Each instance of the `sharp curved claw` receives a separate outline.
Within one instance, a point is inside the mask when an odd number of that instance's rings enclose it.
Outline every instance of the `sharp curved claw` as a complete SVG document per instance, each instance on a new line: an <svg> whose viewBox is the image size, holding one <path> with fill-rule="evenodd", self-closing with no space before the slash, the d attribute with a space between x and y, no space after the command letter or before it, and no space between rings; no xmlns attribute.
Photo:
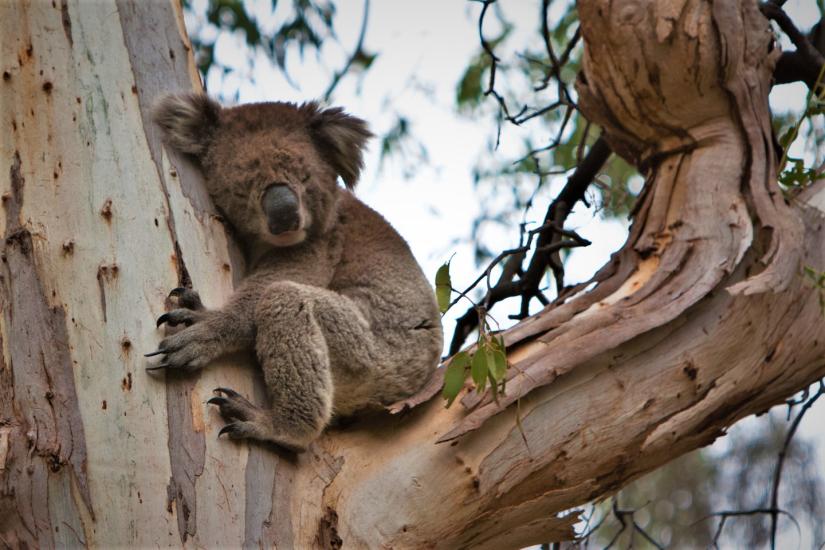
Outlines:
<svg viewBox="0 0 825 550"><path fill-rule="evenodd" d="M156 326L159 327L164 323L169 321L170 317L168 313L164 313L158 318L156 322Z"/></svg>
<svg viewBox="0 0 825 550"><path fill-rule="evenodd" d="M172 289L169 293L169 297L177 297L181 295L183 293L187 291L187 289L183 287L179 287Z"/></svg>
<svg viewBox="0 0 825 550"><path fill-rule="evenodd" d="M150 357L166 353L165 350L159 349L152 352L144 354L144 357Z"/></svg>
<svg viewBox="0 0 825 550"><path fill-rule="evenodd" d="M226 404L227 400L223 397L216 397L218 396L210 398L207 402L207 404L211 404L220 406Z"/></svg>
<svg viewBox="0 0 825 550"><path fill-rule="evenodd" d="M170 366L166 363L162 363L154 366L146 367L147 372L148 371L155 371L168 368Z"/></svg>
<svg viewBox="0 0 825 550"><path fill-rule="evenodd" d="M213 390L213 392L218 393L223 393L230 397L232 397L239 396L238 392L228 388L218 387Z"/></svg>
<svg viewBox="0 0 825 550"><path fill-rule="evenodd" d="M232 424L228 424L221 428L221 429L218 434L218 438L219 438L225 433L229 433L233 431L234 429L234 425Z"/></svg>

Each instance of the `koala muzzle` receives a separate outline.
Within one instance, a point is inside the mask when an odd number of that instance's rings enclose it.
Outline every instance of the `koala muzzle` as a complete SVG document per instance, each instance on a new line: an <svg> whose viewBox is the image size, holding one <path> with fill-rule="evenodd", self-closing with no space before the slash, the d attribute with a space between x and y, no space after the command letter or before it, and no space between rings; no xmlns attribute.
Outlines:
<svg viewBox="0 0 825 550"><path fill-rule="evenodd" d="M267 221L269 231L274 235L296 230L300 228L300 202L297 196L288 186L281 184L276 184L269 187L264 194L262 201L262 205Z"/></svg>

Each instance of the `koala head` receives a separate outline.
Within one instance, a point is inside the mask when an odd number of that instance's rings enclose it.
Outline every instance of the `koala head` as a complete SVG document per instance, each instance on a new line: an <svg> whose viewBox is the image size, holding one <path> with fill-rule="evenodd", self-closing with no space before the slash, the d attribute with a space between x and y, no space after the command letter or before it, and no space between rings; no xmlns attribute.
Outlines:
<svg viewBox="0 0 825 550"><path fill-rule="evenodd" d="M225 109L203 93L188 93L164 96L155 105L152 118L162 131L167 145L196 159L204 174L208 191L215 204L242 239L252 239L278 246L291 246L325 233L335 218L338 193L337 177L341 177L348 188L354 187L363 164L362 152L366 141L371 135L364 121L346 114L339 108L323 108L314 102L299 105L279 102L250 104Z"/></svg>

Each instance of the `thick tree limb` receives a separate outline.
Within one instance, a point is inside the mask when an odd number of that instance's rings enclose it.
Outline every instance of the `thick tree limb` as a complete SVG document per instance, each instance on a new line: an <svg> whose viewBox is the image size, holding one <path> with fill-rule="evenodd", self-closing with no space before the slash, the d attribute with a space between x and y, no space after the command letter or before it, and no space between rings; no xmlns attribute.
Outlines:
<svg viewBox="0 0 825 550"><path fill-rule="evenodd" d="M471 399L464 403L475 408L460 425L442 438L447 440L479 427L484 421L535 388L551 382L579 363L677 318L719 285L733 293L781 292L799 273L802 224L788 209L775 183L776 161L770 148L771 130L767 99L773 67L779 52L765 58L772 35L755 2L719 5L697 4L697 12L714 23L699 29L668 7L647 12L639 7L613 12L596 2L582 2L579 7L585 44L584 78L579 81L580 107L601 126L612 149L648 171L648 188L640 203L627 244L616 256L611 276L597 275L597 287L508 331L504 340L509 346L532 338L561 352L541 353L515 363L507 394L497 401ZM746 281L729 280L749 249L758 250L764 269ZM694 66L698 70L690 75L668 71L671 66ZM715 41L725 44L725 55L713 50ZM692 49L694 40L708 47ZM645 34L631 27L642 24Z"/></svg>

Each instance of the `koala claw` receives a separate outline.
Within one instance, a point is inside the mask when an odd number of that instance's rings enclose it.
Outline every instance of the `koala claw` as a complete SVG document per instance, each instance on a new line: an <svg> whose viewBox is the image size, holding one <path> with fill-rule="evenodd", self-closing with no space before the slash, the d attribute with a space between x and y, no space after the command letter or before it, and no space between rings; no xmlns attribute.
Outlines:
<svg viewBox="0 0 825 550"><path fill-rule="evenodd" d="M192 310L201 310L205 309L198 292L188 288L178 287L172 290L171 290L168 296L171 297L177 298L177 302L180 307Z"/></svg>
<svg viewBox="0 0 825 550"><path fill-rule="evenodd" d="M228 420L252 420L261 415L261 410L242 396L233 390L226 388L215 388L214 393L223 393L225 396L218 395L211 398L206 403L216 405L219 407L221 416Z"/></svg>
<svg viewBox="0 0 825 550"><path fill-rule="evenodd" d="M175 309L161 315L156 322L157 327L159 327L165 323L171 326L175 326L182 324L188 327L202 319L202 314L198 314L196 311L189 309Z"/></svg>
<svg viewBox="0 0 825 550"><path fill-rule="evenodd" d="M214 393L219 393L217 394L223 393L230 397L240 397L239 393L233 390L228 388L218 387L213 390Z"/></svg>
<svg viewBox="0 0 825 550"><path fill-rule="evenodd" d="M220 348L215 344L214 333L214 328L207 323L198 323L163 339L158 345L158 349L145 355L149 357L157 355L164 355L159 364L148 369L155 370L166 368L176 370L193 371L203 367L220 355ZM185 310L176 310L169 313L170 317L174 315L176 311L187 311Z"/></svg>
<svg viewBox="0 0 825 550"><path fill-rule="evenodd" d="M224 426L218 433L218 439L222 434L227 434L230 439L264 439L261 434L261 428L257 423L250 421L235 421Z"/></svg>
<svg viewBox="0 0 825 550"><path fill-rule="evenodd" d="M242 430L241 423L231 423L226 425L220 430L218 434L218 439L222 435L226 433L230 439L239 439L244 437L243 432L246 430Z"/></svg>
<svg viewBox="0 0 825 550"><path fill-rule="evenodd" d="M154 366L145 367L147 371L155 371L168 368L170 366L164 362Z"/></svg>

